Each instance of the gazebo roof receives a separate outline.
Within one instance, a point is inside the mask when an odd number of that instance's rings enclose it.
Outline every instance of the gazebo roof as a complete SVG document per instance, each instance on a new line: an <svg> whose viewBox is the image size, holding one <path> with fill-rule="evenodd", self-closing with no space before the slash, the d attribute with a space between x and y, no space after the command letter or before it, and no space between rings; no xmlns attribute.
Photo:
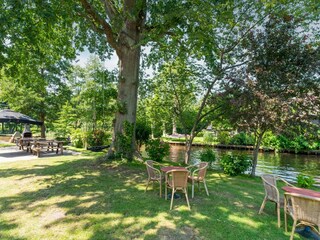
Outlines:
<svg viewBox="0 0 320 240"><path fill-rule="evenodd" d="M24 114L10 110L11 109L3 109L5 110L0 110L0 122L10 122L21 123L25 123L37 125L41 125L44 123L40 121L38 121Z"/></svg>

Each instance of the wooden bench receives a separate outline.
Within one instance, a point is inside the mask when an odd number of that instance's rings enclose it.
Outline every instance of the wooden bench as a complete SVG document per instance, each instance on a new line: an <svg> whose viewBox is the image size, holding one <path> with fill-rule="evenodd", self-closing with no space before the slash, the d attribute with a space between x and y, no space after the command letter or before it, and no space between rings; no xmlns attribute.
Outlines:
<svg viewBox="0 0 320 240"><path fill-rule="evenodd" d="M37 155L38 159L40 157L40 153L42 149L43 148L37 147L32 148L31 150L33 154L33 155Z"/></svg>
<svg viewBox="0 0 320 240"><path fill-rule="evenodd" d="M30 146L30 152L31 152L38 157L40 157L40 155L41 151L45 151L48 152L51 150L52 152L55 151L57 155L58 154L60 150L61 155L63 155L63 142L61 141L45 141L47 142L41 141L39 141L35 143L35 145Z"/></svg>

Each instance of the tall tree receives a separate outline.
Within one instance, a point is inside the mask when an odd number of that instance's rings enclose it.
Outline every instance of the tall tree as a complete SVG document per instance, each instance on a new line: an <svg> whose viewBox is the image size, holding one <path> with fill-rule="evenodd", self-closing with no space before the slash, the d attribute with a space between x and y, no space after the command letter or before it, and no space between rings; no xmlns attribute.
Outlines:
<svg viewBox="0 0 320 240"><path fill-rule="evenodd" d="M31 115L44 122L47 120L51 121L55 119L56 112L69 95L68 90L65 85L65 80L70 64L69 59L75 58L75 51L71 39L67 36L72 34L73 30L67 26L58 21L57 15L53 14L54 10L50 4L44 3L38 6L35 2L29 1L1 1L0 8L1 15L0 16L0 68L2 69L0 77L1 98L7 101L11 107L15 109ZM41 136L45 137L45 127L42 126Z"/></svg>
<svg viewBox="0 0 320 240"><path fill-rule="evenodd" d="M230 101L227 101L230 110L229 115L232 122L237 124L237 127L253 132L255 135L255 147L253 155L253 164L251 175L254 176L256 170L258 151L264 135L268 131L278 132L293 125L312 123L312 116L320 114L320 80L319 76L320 54L320 46L314 43L312 37L309 32L303 32L304 28L301 25L302 18L297 19L290 15L284 15L280 16L272 15L262 29L251 32L248 39L243 44L246 50L248 62L246 65L233 71L230 75L231 84L232 88L229 93Z"/></svg>
<svg viewBox="0 0 320 240"><path fill-rule="evenodd" d="M202 91L196 115L193 121L193 127L186 142L186 150L185 163L189 163L192 143L194 138L201 127L208 125L214 117L220 114L221 104L221 100L220 96L223 91L224 83L228 81L226 77L231 69L238 69L241 65L245 65L248 60L243 58L245 52L240 45L253 29L259 29L271 14L281 14L285 10L291 11L293 14L309 18L304 23L310 23L310 19L319 19L317 4L304 3L300 1L267 2L237 1L226 1L221 4L213 3L200 3L192 9L202 6L201 10L195 11L191 11L188 16L189 23L185 31L181 30L182 37L176 37L168 41L163 40L158 46L158 52L153 50L152 54L160 53L158 57L153 57L153 59L161 59L160 63L169 61L178 56L183 56L187 58L194 58L203 63L202 68L199 72L199 79L198 84L202 87ZM311 14L306 15L307 12Z"/></svg>

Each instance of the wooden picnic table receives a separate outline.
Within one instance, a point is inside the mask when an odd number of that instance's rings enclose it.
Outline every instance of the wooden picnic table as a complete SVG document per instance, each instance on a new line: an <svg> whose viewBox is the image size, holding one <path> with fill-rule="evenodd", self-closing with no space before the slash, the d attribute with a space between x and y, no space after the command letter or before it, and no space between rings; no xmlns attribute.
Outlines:
<svg viewBox="0 0 320 240"><path fill-rule="evenodd" d="M63 141L59 141L52 139L53 140L48 140L41 138L19 138L18 143L19 149L24 150L24 147L26 147L26 151L35 154L39 157L42 150L47 152L55 150L57 155L59 152L59 150L62 156L63 152Z"/></svg>

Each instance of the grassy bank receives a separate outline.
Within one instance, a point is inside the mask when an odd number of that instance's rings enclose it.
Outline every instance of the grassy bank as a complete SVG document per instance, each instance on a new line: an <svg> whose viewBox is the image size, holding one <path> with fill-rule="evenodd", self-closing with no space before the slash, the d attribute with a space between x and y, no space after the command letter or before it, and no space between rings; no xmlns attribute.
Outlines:
<svg viewBox="0 0 320 240"><path fill-rule="evenodd" d="M145 166L140 163L110 162L99 165L94 159L99 153L83 154L79 156L63 156L0 164L0 239L16 240L31 239L161 239L288 239L290 234L284 232L284 227L277 229L277 219L273 204L268 203L262 216L257 214L264 195L263 187L260 178L252 179L244 176L236 177L228 177L220 173L210 171L207 180L210 196L206 195L203 189L199 192L196 190L194 199L190 199L191 211L187 209L185 199L175 199L174 204L174 210L169 210L170 202L158 197L158 185L144 193L146 176Z"/></svg>

